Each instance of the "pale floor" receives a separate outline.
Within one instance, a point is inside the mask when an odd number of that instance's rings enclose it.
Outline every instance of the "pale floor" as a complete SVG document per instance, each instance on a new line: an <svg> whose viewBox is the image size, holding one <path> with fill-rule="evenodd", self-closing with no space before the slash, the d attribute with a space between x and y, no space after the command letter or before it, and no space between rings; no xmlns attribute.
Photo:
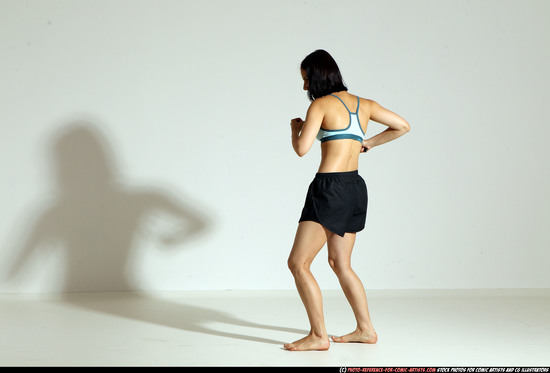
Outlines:
<svg viewBox="0 0 550 373"><path fill-rule="evenodd" d="M367 291L372 318L379 337L377 345L332 343L328 352L290 352L282 349L282 344L301 338L307 331L307 320L296 291L242 291L135 293L94 293L65 295L0 295L0 366L348 366L408 367L413 366L475 367L531 366L548 367L550 363L550 290L410 291ZM329 333L339 335L351 331L355 325L350 308L340 291L324 291L325 316Z"/></svg>

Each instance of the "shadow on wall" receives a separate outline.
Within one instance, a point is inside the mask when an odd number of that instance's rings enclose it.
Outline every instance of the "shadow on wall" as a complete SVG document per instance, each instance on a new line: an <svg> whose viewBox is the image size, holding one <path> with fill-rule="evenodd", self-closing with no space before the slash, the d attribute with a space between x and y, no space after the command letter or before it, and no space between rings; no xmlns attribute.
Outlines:
<svg viewBox="0 0 550 373"><path fill-rule="evenodd" d="M249 322L226 312L163 299L144 293L127 291L136 290L133 278L131 259L133 250L145 233L156 235L161 234L160 240L163 245L180 245L205 232L210 224L207 218L168 193L148 188L126 187L118 181L114 158L106 140L94 125L89 123L74 123L56 136L53 145L53 163L55 179L54 199L39 215L33 227L17 251L16 259L9 269L8 280L13 280L21 272L37 250L63 248L66 259L64 266L65 276L63 299L68 305L86 310L190 331L257 342L280 344L284 342L247 335L216 330L206 326L212 322L224 323L238 326L277 330L303 334L304 331ZM171 229L158 232L148 224L149 218L159 215L164 219L168 216L178 224L169 224ZM85 294L81 292L97 292Z"/></svg>
<svg viewBox="0 0 550 373"><path fill-rule="evenodd" d="M8 277L12 279L20 272L38 249L47 249L56 255L61 247L65 258L63 291L116 291L135 290L131 260L133 252L140 240L146 238L158 239L159 244L178 247L205 231L209 224L207 218L169 193L159 189L124 186L117 178L117 170L112 152L105 138L93 123L79 122L72 124L55 136L52 146L52 163L54 178L53 200L37 217L21 247L17 248L16 259L10 268Z"/></svg>

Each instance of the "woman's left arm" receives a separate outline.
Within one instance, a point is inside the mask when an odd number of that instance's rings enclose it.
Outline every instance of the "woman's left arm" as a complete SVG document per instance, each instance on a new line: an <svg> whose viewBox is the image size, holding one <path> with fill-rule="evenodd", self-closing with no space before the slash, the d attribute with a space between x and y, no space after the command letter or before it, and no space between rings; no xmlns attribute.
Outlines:
<svg viewBox="0 0 550 373"><path fill-rule="evenodd" d="M310 106L306 115L306 120L304 121L300 118L291 119L292 141L292 145L298 156L302 157L310 150L320 129L324 116L324 112L322 111L318 102L314 101Z"/></svg>

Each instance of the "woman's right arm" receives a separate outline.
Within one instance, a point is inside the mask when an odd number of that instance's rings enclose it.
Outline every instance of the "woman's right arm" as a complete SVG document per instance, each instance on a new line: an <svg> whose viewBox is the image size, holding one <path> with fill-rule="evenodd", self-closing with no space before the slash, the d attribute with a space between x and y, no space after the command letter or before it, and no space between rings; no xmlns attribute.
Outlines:
<svg viewBox="0 0 550 373"><path fill-rule="evenodd" d="M303 121L299 118L296 118L291 121L292 137L292 145L296 153L301 157L305 155L309 151L313 144L321 126L324 116L324 112L320 104L320 100L315 100L310 106L307 112L305 121Z"/></svg>
<svg viewBox="0 0 550 373"><path fill-rule="evenodd" d="M387 143L400 137L410 131L410 125L404 118L386 109L374 101L371 101L371 111L370 120L388 126L386 130L364 141L363 142L364 151L370 150L372 148Z"/></svg>

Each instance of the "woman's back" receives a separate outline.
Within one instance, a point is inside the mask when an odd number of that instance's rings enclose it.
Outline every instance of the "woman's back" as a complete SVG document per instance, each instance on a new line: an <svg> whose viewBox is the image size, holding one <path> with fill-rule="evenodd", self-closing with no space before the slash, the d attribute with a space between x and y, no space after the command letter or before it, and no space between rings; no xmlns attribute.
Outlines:
<svg viewBox="0 0 550 373"><path fill-rule="evenodd" d="M322 157L320 166L318 172L340 172L353 171L358 169L358 160L362 147L362 142L350 135L345 136L339 134L355 131L358 135L362 136L366 131L370 115L371 100L362 99L345 91L342 91L317 99L319 105L324 114L321 126L321 131L327 140L321 140Z"/></svg>

